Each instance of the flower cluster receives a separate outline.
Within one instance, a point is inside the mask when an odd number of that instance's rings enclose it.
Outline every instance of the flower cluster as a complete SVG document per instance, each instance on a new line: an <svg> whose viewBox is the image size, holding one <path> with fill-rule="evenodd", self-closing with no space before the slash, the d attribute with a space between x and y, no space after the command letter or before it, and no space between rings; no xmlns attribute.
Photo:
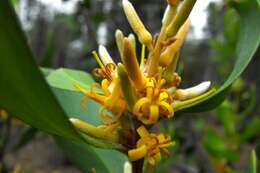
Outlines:
<svg viewBox="0 0 260 173"><path fill-rule="evenodd" d="M212 93L212 90L208 91L211 82L204 82L194 87L186 89L180 89L181 77L177 74L176 69L180 49L188 32L190 25L188 17L196 1L197 0L186 0L182 2L179 0L167 0L168 4L162 22L162 28L158 35L152 36L140 19L132 5L128 0L123 0L122 5L127 19L142 46L142 50L139 57L136 51L136 39L134 34L130 34L126 36L119 30L115 31L115 36L117 45L122 62L117 64L113 61L110 55L104 46L100 45L97 54L96 50L92 52L100 67L94 70L94 74L103 78L101 84L93 84L93 87L100 87L101 93L93 89L89 91L79 85L75 85L80 91L84 93L84 98L91 99L101 104L99 113L103 123L101 126L97 127L77 119L70 119L75 127L91 136L102 139L121 144L125 147L130 160L133 161L143 158L147 159L150 164L154 165L161 160L161 151L169 153L165 147L174 146L174 143L169 136L162 133L155 133L149 132L151 127L163 118L172 118L176 109L184 105L193 103L206 96ZM140 64L137 60L140 59Z"/></svg>

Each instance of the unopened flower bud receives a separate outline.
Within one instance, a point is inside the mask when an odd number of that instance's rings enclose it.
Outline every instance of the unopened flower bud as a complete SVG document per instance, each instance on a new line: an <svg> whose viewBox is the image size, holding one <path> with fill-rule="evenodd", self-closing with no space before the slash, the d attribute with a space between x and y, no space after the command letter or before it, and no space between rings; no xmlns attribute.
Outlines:
<svg viewBox="0 0 260 173"><path fill-rule="evenodd" d="M175 97L176 99L180 100L184 100L193 98L202 94L208 90L211 84L211 82L209 81L205 82L203 82L196 86L186 89L180 89L176 90Z"/></svg>
<svg viewBox="0 0 260 173"><path fill-rule="evenodd" d="M103 45L99 45L98 52L102 62L103 62L104 65L111 64L111 63L114 64L114 62L111 57L107 50Z"/></svg>
<svg viewBox="0 0 260 173"><path fill-rule="evenodd" d="M130 41L134 49L135 52L136 50L136 42L134 34L130 33L132 34L129 34L128 38Z"/></svg>
<svg viewBox="0 0 260 173"><path fill-rule="evenodd" d="M115 133L108 133L104 130L100 128L94 126L88 123L83 121L76 118L70 118L70 122L74 125L75 128L84 133L90 136L101 139L107 140L113 142L118 142L118 135Z"/></svg>
<svg viewBox="0 0 260 173"><path fill-rule="evenodd" d="M145 27L141 20L140 19L134 8L131 3L127 0L123 0L122 3L124 11L129 23L134 31L137 35L140 42L145 45L149 47L151 47L150 46L152 42L152 36Z"/></svg>
<svg viewBox="0 0 260 173"><path fill-rule="evenodd" d="M117 29L115 33L116 42L120 55L121 57L122 55L123 43L124 35L122 31L118 29Z"/></svg>
<svg viewBox="0 0 260 173"><path fill-rule="evenodd" d="M145 79L140 69L137 59L136 54L132 45L129 39L127 38L125 38L123 44L123 55L122 59L123 63L124 64L127 71L128 75L133 82L135 87L140 90L144 88L145 84Z"/></svg>

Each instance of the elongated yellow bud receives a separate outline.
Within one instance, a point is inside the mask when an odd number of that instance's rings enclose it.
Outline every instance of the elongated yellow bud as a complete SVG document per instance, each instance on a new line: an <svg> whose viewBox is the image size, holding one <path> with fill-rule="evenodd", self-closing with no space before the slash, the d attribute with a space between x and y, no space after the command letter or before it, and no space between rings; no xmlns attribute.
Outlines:
<svg viewBox="0 0 260 173"><path fill-rule="evenodd" d="M99 45L99 49L98 50L101 60L102 61L104 65L110 64L112 64L110 63L115 64L107 50L103 45Z"/></svg>
<svg viewBox="0 0 260 173"><path fill-rule="evenodd" d="M122 56L123 44L124 35L122 31L118 29L117 29L115 33L116 42L120 55L121 56Z"/></svg>
<svg viewBox="0 0 260 173"><path fill-rule="evenodd" d="M193 98L202 94L208 90L211 84L211 82L209 81L205 82L203 82L196 86L186 89L177 89L175 94L175 98L179 100L184 100Z"/></svg>
<svg viewBox="0 0 260 173"><path fill-rule="evenodd" d="M164 52L160 55L159 64L164 67L169 65L171 62L173 58L179 50L182 45L189 30L190 26L190 20L188 19L180 29L177 34L176 37L176 41L174 41L171 45L166 48Z"/></svg>
<svg viewBox="0 0 260 173"><path fill-rule="evenodd" d="M135 52L136 52L136 42L134 34L133 35L132 33L128 35L128 38L131 43L133 47Z"/></svg>
<svg viewBox="0 0 260 173"><path fill-rule="evenodd" d="M129 23L134 31L137 35L140 42L145 45L149 47L151 47L152 41L152 36L145 27L141 20L140 19L134 8L131 3L127 0L123 0L122 3L122 4L124 11Z"/></svg>
<svg viewBox="0 0 260 173"><path fill-rule="evenodd" d="M177 13L173 20L169 25L166 30L166 33L168 37L172 37L173 36L177 33L179 29L187 19L191 11L197 0L185 0L180 9Z"/></svg>
<svg viewBox="0 0 260 173"><path fill-rule="evenodd" d="M132 110L132 109L134 105L136 100L135 97L134 89L132 88L132 84L127 74L127 72L123 64L119 63L118 66L118 70L117 68L119 79L120 77L120 84L123 95L127 103L130 110Z"/></svg>
<svg viewBox="0 0 260 173"><path fill-rule="evenodd" d="M113 142L118 142L118 135L115 133L109 133L103 129L101 128L96 127L88 123L78 119L74 118L70 118L71 123L80 131L90 136L101 139L106 140Z"/></svg>
<svg viewBox="0 0 260 173"><path fill-rule="evenodd" d="M129 39L127 38L125 38L123 44L123 54L122 61L125 66L125 67L127 71L128 75L133 82L134 86L139 90L143 89L145 86L145 79L139 67L139 65L137 59L136 54Z"/></svg>

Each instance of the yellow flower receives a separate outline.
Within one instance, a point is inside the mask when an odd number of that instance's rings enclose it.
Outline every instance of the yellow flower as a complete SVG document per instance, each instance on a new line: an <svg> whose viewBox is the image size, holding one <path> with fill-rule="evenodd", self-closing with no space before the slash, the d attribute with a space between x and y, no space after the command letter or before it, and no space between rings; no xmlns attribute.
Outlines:
<svg viewBox="0 0 260 173"><path fill-rule="evenodd" d="M98 83L93 83L91 91L89 91L85 89L78 84L75 84L75 87L85 95L83 100L82 101L83 104L86 99L91 99L97 102L102 105L102 106L99 111L100 116L104 124L105 125L109 126L117 124L122 113L126 111L127 107L126 103L122 96L120 85L119 81L117 77L116 68L117 68L110 56L106 50L103 46L99 46L99 52L101 56L101 59L94 50L93 54L100 66L100 68L95 69L94 72L95 75L98 75L104 78L101 83L101 87ZM101 94L94 91L93 87L96 87L101 88L102 92ZM114 116L106 115L108 114L104 113L106 109L114 114Z"/></svg>
<svg viewBox="0 0 260 173"><path fill-rule="evenodd" d="M170 118L174 116L174 112L180 109L184 106L191 104L206 97L214 92L214 90L207 91L210 87L211 82L204 82L194 87L183 89L179 88L181 78L176 71L180 49L188 32L190 24L188 17L191 10L197 0L184 0L183 4L180 0L168 0L168 5L162 21L162 27L158 37L152 36L148 31L140 19L131 3L127 0L122 0L122 5L127 19L142 45L141 55L139 56L136 51L136 40L134 35L130 33L127 37L118 29L115 34L116 41L122 63L115 64L105 47L100 45L97 52L93 51L93 55L100 67L93 70L94 74L102 78L102 82L93 84L90 91L85 89L76 83L75 85L84 95L82 102L88 99L98 102L101 106L99 114L104 124L97 127L77 119L71 119L71 121L78 130L93 137L114 142L118 142L126 148L128 148L128 157L133 161L143 158L147 159L150 164L154 165L161 160L161 149L167 153L166 147L174 146L175 143L171 141L170 137L161 133L149 133L148 128L155 124L162 118ZM139 139L136 135L136 130L140 137ZM99 91L93 89L98 86ZM135 130L136 125L141 126ZM182 7L178 8L181 3ZM140 64L137 60L140 59Z"/></svg>
<svg viewBox="0 0 260 173"><path fill-rule="evenodd" d="M161 79L157 84L154 79L149 79L148 77L146 84L146 96L139 99L134 106L133 110L133 114L136 115L139 120L143 123L147 125L156 123L158 121L160 114L163 115L168 118L172 117L174 113L173 110L172 106L170 104L172 100L171 96L164 90L160 88L165 84L165 80Z"/></svg>
<svg viewBox="0 0 260 173"><path fill-rule="evenodd" d="M166 147L170 147L175 145L175 142L172 142L170 137L165 135L161 133L156 134L152 133L149 133L145 127L143 126L142 126L137 129L137 132L141 138L137 141L136 148L128 151L128 155L131 161L139 160L139 159L143 158L147 159L150 164L154 165L160 161L161 159L161 149L162 149L167 152L167 151Z"/></svg>

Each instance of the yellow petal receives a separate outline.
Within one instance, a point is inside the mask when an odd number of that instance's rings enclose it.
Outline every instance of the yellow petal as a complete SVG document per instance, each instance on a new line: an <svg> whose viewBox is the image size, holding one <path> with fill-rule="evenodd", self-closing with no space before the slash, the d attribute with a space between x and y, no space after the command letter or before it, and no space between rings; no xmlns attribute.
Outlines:
<svg viewBox="0 0 260 173"><path fill-rule="evenodd" d="M159 96L159 101L161 101L169 98L169 94L166 92L161 92Z"/></svg>
<svg viewBox="0 0 260 173"><path fill-rule="evenodd" d="M144 145L140 147L135 149L129 150L128 153L129 158L131 161L135 161L140 159L144 157L147 153L147 147Z"/></svg>
<svg viewBox="0 0 260 173"><path fill-rule="evenodd" d="M86 96L91 99L103 105L104 105L105 101L107 98L107 96L102 95L94 93L89 92L85 94L87 95Z"/></svg>
<svg viewBox="0 0 260 173"><path fill-rule="evenodd" d="M146 122L149 124L153 124L157 122L159 118L159 109L158 105L151 105L150 108L150 113L149 120Z"/></svg>
<svg viewBox="0 0 260 173"><path fill-rule="evenodd" d="M108 89L110 83L107 79L103 79L101 83L101 86L103 91L105 95L109 95L110 93L110 91Z"/></svg>
<svg viewBox="0 0 260 173"><path fill-rule="evenodd" d="M160 101L162 102L159 102L160 107L161 106L168 111L167 117L170 118L174 115L174 111L172 106L168 103L164 101Z"/></svg>
<svg viewBox="0 0 260 173"><path fill-rule="evenodd" d="M160 134L156 136L159 143L161 143L165 142L165 135L161 133Z"/></svg>
<svg viewBox="0 0 260 173"><path fill-rule="evenodd" d="M139 99L135 104L133 108L133 114L137 115L141 113L140 112L141 107L150 102L151 101L147 98L146 97Z"/></svg>
<svg viewBox="0 0 260 173"><path fill-rule="evenodd" d="M145 137L150 135L146 128L144 126L140 126L137 130L137 132L141 138Z"/></svg>

